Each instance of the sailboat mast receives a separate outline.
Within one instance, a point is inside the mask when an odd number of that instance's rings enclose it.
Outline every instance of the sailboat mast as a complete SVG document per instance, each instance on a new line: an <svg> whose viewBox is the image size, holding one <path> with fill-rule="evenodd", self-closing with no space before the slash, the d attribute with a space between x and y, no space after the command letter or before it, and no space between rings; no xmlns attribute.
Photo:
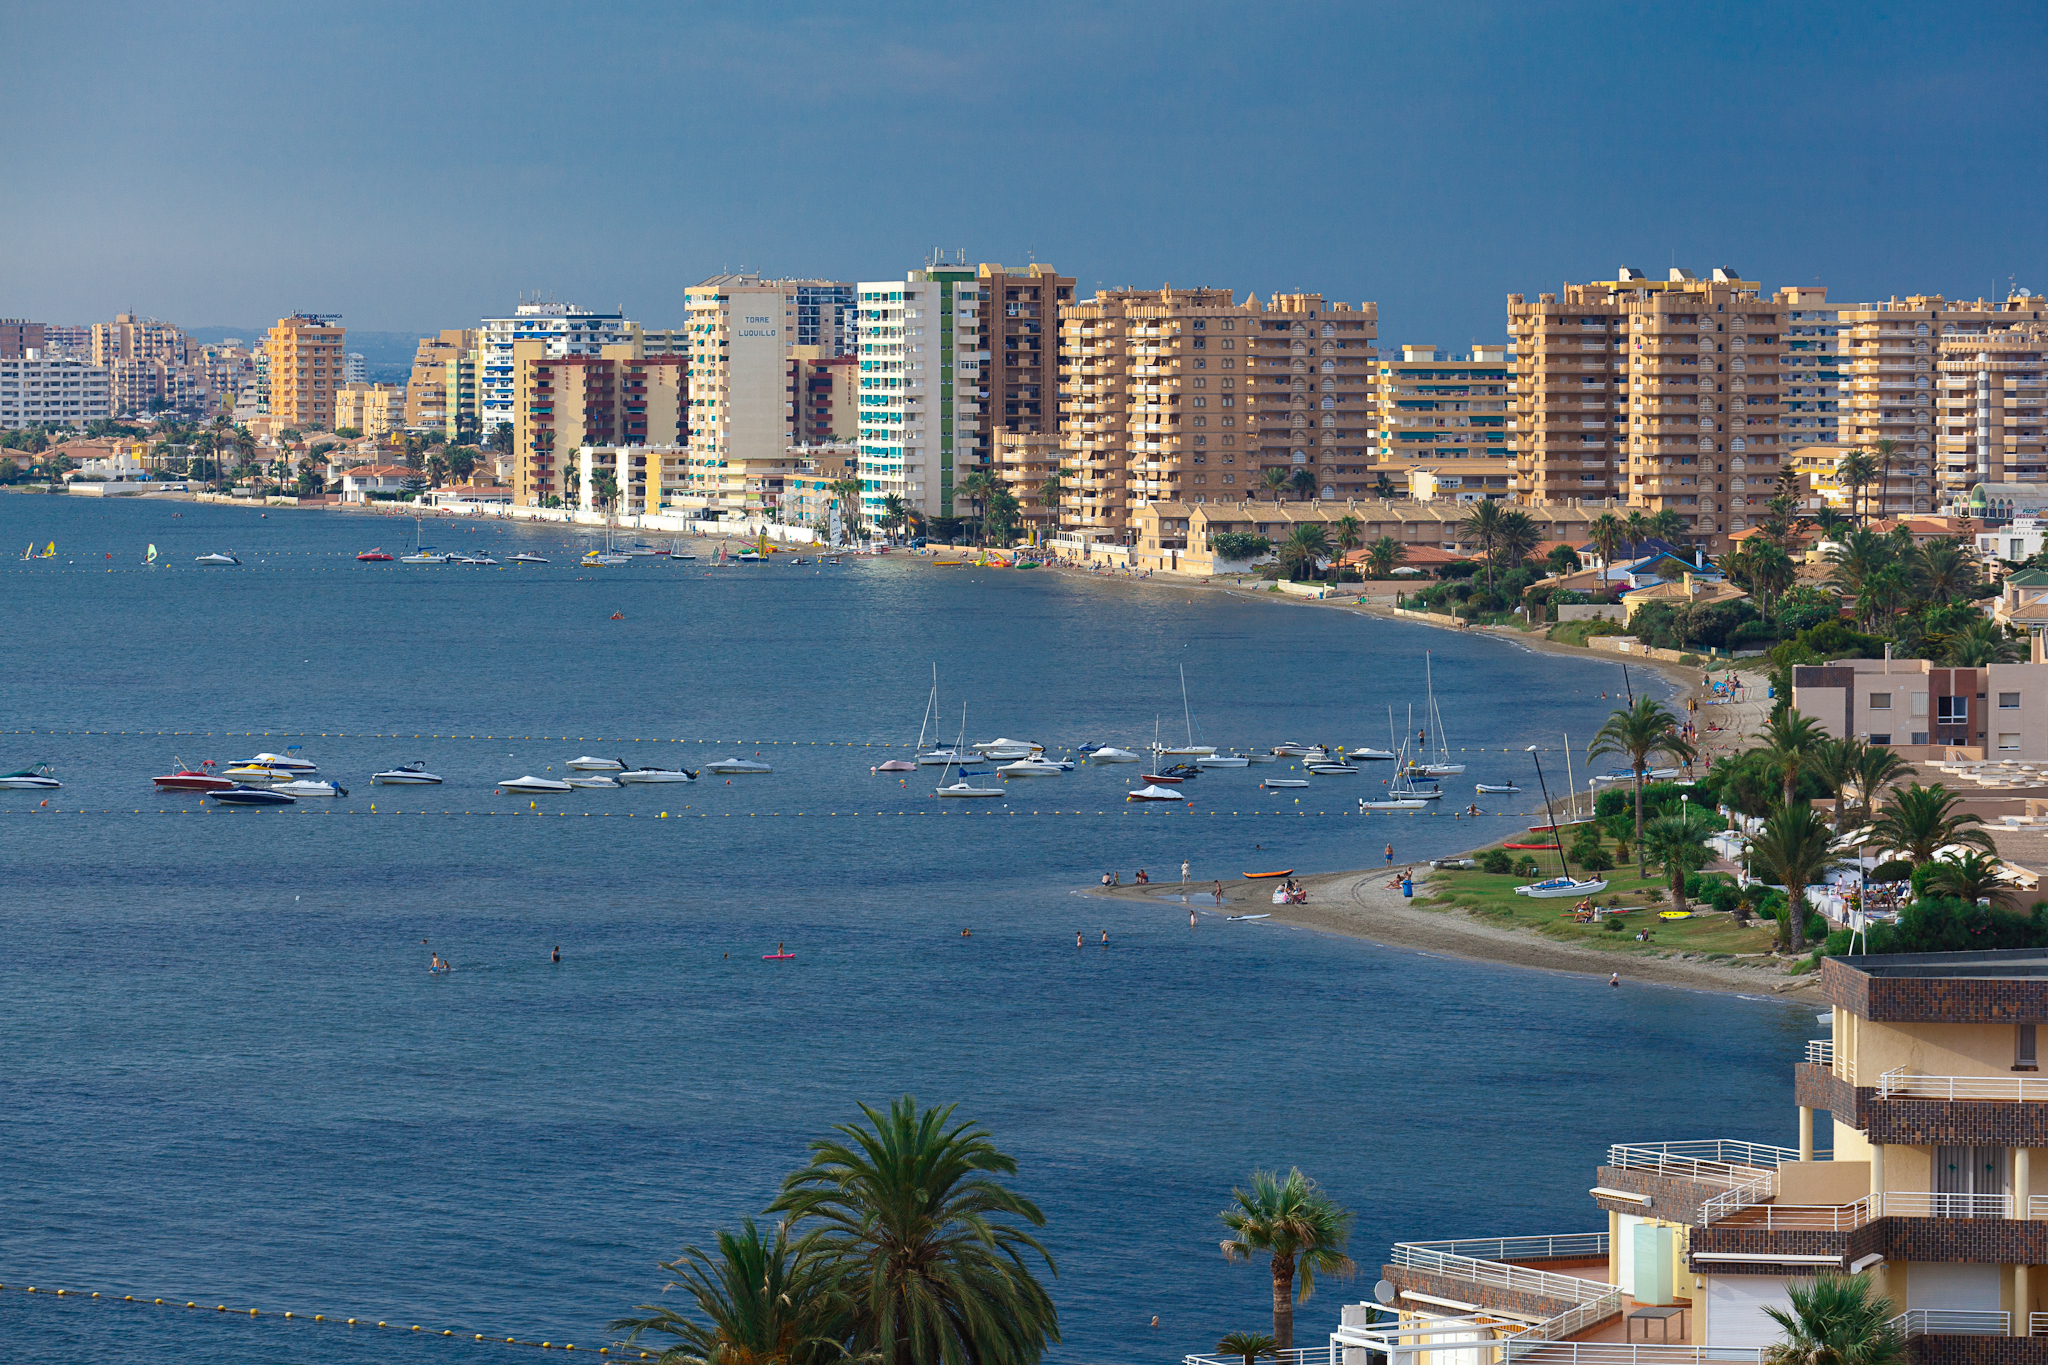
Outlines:
<svg viewBox="0 0 2048 1365"><path fill-rule="evenodd" d="M1183 693L1184 715L1184 721L1187 731L1187 743L1191 748L1193 744L1191 718L1191 711L1189 707L1185 682L1185 667L1183 663L1180 667L1181 689Z"/></svg>
<svg viewBox="0 0 2048 1365"><path fill-rule="evenodd" d="M1568 732L1564 732L1564 736L1568 778L1568 813L1576 820L1576 797L1575 776L1572 769L1571 748ZM1589 811L1589 816L1593 813Z"/></svg>

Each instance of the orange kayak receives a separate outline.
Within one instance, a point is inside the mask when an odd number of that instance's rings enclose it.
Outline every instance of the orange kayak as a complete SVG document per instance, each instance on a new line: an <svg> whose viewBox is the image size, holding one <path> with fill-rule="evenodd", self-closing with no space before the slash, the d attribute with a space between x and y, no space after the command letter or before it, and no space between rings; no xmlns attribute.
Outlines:
<svg viewBox="0 0 2048 1365"><path fill-rule="evenodd" d="M1278 871L1253 873L1249 872L1241 874L1248 879L1265 879L1285 877L1292 875L1294 871L1292 868Z"/></svg>

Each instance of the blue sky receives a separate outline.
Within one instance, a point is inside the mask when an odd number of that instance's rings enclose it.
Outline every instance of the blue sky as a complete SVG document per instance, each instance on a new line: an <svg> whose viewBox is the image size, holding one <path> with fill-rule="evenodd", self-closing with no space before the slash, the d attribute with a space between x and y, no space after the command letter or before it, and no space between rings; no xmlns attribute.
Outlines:
<svg viewBox="0 0 2048 1365"><path fill-rule="evenodd" d="M83 323L129 308L192 326L261 324L292 310L338 312L357 330L463 326L535 289L663 326L681 321L683 287L724 268L856 279L898 277L931 247L965 248L970 260L1044 261L1095 285L1205 285L1380 302L1382 343L1497 340L1506 295L1641 267L1732 265L1767 285L1824 282L1837 299L2047 287L2048 85L2040 76L2048 8L2037 4L1113 4L291 4L0 5L9 89L0 158L0 315Z"/></svg>

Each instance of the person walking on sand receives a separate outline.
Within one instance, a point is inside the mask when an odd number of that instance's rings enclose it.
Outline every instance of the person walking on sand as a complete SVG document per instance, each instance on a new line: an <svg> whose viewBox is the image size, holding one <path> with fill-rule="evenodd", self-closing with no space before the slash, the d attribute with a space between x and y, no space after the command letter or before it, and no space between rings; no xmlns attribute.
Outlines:
<svg viewBox="0 0 2048 1365"><path fill-rule="evenodd" d="M1191 866L1189 861L1184 859L1181 865L1181 882L1184 887L1189 883L1190 878Z"/></svg>
<svg viewBox="0 0 2048 1365"><path fill-rule="evenodd" d="M1223 886L1220 880L1216 880L1213 893L1216 905L1220 906L1224 903L1223 896Z"/></svg>

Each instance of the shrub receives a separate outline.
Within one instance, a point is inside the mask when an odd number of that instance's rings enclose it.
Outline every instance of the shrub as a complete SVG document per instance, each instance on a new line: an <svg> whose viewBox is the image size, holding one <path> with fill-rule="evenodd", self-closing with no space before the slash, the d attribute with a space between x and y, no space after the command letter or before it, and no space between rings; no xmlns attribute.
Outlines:
<svg viewBox="0 0 2048 1365"><path fill-rule="evenodd" d="M1513 871L1513 863L1509 854L1504 850L1496 848L1487 850L1480 859L1480 866L1483 871L1490 874L1503 875Z"/></svg>
<svg viewBox="0 0 2048 1365"><path fill-rule="evenodd" d="M1515 872L1518 877L1533 879L1537 877L1539 869L1537 864L1533 857L1525 854L1515 863Z"/></svg>
<svg viewBox="0 0 2048 1365"><path fill-rule="evenodd" d="M1762 620L1755 620L1744 623L1729 634L1725 646L1731 653L1749 650L1766 649L1778 639L1777 630L1770 624Z"/></svg>
<svg viewBox="0 0 2048 1365"><path fill-rule="evenodd" d="M1209 548L1212 553L1226 560L1246 561L1271 552L1271 544L1268 538L1247 532L1226 531L1213 533L1209 536Z"/></svg>
<svg viewBox="0 0 2048 1365"><path fill-rule="evenodd" d="M1604 921L1606 930L1613 932L1618 932L1622 930L1624 926L1620 918L1609 916Z"/></svg>
<svg viewBox="0 0 2048 1365"><path fill-rule="evenodd" d="M1868 938L1870 953L1884 954L2048 947L2048 902L2039 902L2025 916L1955 899L1929 898L1916 901L1904 910L1895 924L1872 925Z"/></svg>
<svg viewBox="0 0 2048 1365"><path fill-rule="evenodd" d="M1596 846L1581 854L1575 854L1574 858L1587 872L1605 872L1613 869L1615 865L1613 860L1604 849Z"/></svg>
<svg viewBox="0 0 2048 1365"><path fill-rule="evenodd" d="M1912 876L1915 869L1912 861L1901 859L1892 859L1877 865L1870 873L1867 880L1878 883L1908 881Z"/></svg>

